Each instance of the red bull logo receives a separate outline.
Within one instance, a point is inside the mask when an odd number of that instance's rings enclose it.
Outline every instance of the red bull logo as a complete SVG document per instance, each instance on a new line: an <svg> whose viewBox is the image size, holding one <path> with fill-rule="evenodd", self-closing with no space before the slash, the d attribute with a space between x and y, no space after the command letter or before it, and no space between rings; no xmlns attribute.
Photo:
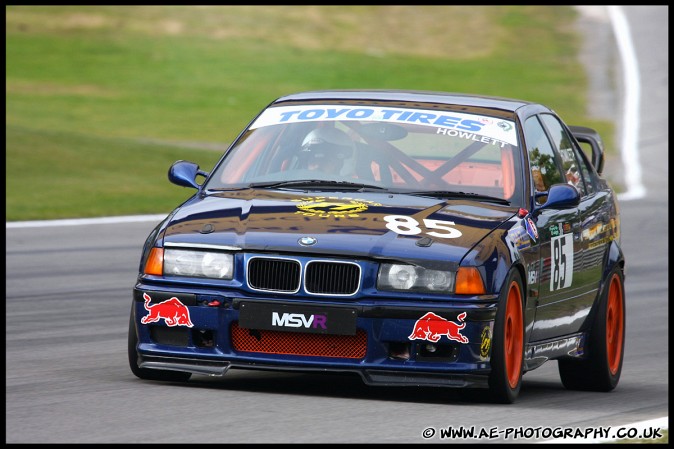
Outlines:
<svg viewBox="0 0 674 449"><path fill-rule="evenodd" d="M412 340L418 339L430 341L434 343L438 341L442 336L446 336L450 340L457 341L463 343L469 343L468 338L462 335L460 331L465 328L466 324L463 320L466 318L466 312L460 313L457 317L458 323L450 321L430 311L415 322L412 333L408 338Z"/></svg>
<svg viewBox="0 0 674 449"><path fill-rule="evenodd" d="M176 296L162 302L150 306L151 298L146 292L142 296L145 300L144 307L149 313L141 319L141 324L146 324L156 322L161 319L165 319L165 324L170 327L181 326L193 327L190 317L188 309Z"/></svg>

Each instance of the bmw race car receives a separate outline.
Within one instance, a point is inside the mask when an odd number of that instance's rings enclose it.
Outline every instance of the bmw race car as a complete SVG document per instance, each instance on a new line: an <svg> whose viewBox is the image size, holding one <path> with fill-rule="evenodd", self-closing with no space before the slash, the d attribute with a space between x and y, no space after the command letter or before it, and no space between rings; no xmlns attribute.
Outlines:
<svg viewBox="0 0 674 449"><path fill-rule="evenodd" d="M523 374L550 360L557 360L562 384L570 389L609 391L617 386L622 370L625 329L624 257L620 244L620 218L616 196L601 175L604 161L603 143L591 128L568 126L550 108L521 100L436 92L383 90L329 90L292 94L273 101L257 115L228 148L209 174L187 160L174 163L167 174L172 183L194 189L196 193L170 213L150 234L143 248L130 316L128 351L131 372L143 380L187 381L194 374L223 376L230 368L358 373L367 385L486 388L496 402L512 403L519 394Z"/></svg>

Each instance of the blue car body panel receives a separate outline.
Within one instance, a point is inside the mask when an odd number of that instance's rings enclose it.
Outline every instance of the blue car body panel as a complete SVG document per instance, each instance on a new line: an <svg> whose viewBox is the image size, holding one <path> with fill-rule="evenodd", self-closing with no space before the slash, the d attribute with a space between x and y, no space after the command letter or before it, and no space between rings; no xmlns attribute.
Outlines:
<svg viewBox="0 0 674 449"><path fill-rule="evenodd" d="M524 144L529 137L520 125L537 114L555 114L543 106L525 101L435 92L354 90L307 92L284 96L267 107L370 104L480 114L517 123L517 138L522 146L516 166L526 167L515 181L521 190L521 201L501 202L487 198L447 197L367 189L259 188L245 185L209 190L203 187L216 176L182 164L170 174L180 186L197 186L196 193L168 215L149 235L140 258L138 279L134 287L131 319L138 368L221 375L231 368L358 372L367 384L489 387L495 323L502 291L510 273L515 269L523 280L524 372L536 368L549 359L585 358L587 340L608 275L616 266L623 270L624 259L619 242L619 213L614 194L596 171L586 174L587 195L569 197L570 207L558 192L559 207L548 207L537 201ZM455 272L461 267L476 267L484 283L484 293L471 295L416 289L384 290L377 285L383 265L413 265L433 272ZM233 277L229 279L144 273L152 249L188 248L226 252L233 255ZM218 164L222 165L239 140L247 139L262 113L242 132ZM351 284L338 285L332 281L343 274ZM197 174L207 177L205 184L190 183ZM267 287L268 278L275 278L275 287Z"/></svg>

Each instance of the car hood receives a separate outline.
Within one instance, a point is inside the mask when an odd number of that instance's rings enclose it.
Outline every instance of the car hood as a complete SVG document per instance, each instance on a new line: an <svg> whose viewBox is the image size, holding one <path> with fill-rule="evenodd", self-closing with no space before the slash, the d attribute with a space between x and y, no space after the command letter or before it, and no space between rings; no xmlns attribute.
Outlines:
<svg viewBox="0 0 674 449"><path fill-rule="evenodd" d="M164 244L212 245L232 247L251 252L271 252L281 254L297 254L386 259L422 264L431 260L456 263L483 238L518 211L514 208L492 203L469 200L448 200L398 194L347 192L314 192L283 190L244 189L207 195L197 195L175 210L166 225L164 236Z"/></svg>

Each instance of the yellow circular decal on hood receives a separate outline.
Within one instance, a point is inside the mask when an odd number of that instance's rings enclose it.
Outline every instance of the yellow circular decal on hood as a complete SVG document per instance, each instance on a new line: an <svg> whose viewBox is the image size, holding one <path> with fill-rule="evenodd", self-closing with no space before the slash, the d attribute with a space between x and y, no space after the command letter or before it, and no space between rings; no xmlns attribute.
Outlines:
<svg viewBox="0 0 674 449"><path fill-rule="evenodd" d="M382 204L370 201L349 198L329 197L319 196L321 197L309 197L293 201L300 201L297 205L298 213L306 216L329 217L357 217L359 213L366 211L369 206L380 206Z"/></svg>

